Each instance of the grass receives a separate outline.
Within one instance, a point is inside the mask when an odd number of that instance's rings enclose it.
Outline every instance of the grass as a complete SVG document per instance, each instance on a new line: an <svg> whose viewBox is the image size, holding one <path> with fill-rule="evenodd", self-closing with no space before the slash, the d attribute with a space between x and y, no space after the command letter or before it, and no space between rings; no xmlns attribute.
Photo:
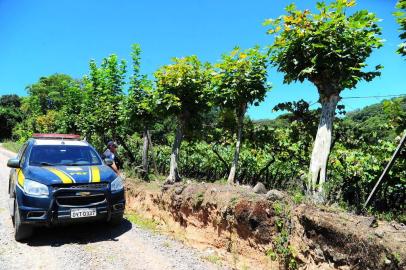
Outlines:
<svg viewBox="0 0 406 270"><path fill-rule="evenodd" d="M199 192L198 194L197 192L195 199L193 207L194 205L194 208L197 208L201 206L204 200L204 192Z"/></svg>
<svg viewBox="0 0 406 270"><path fill-rule="evenodd" d="M218 265L222 265L222 260L218 255L212 254L214 255L209 255L201 257L203 258L203 259L208 261L214 264Z"/></svg>
<svg viewBox="0 0 406 270"><path fill-rule="evenodd" d="M133 212L127 212L124 217L132 223L140 227L140 228L148 230L153 232L157 232L158 230L158 226L159 224L155 221L154 220L143 217L137 213Z"/></svg>
<svg viewBox="0 0 406 270"><path fill-rule="evenodd" d="M7 140L3 142L2 143L2 147L3 147L13 152L17 153L21 147L22 147L23 143L10 141L11 140Z"/></svg>

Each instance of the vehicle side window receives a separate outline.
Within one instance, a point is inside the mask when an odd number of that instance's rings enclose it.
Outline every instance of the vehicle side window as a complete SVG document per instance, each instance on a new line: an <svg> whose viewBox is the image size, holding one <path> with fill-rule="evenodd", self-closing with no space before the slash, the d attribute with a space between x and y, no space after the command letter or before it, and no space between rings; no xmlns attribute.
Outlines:
<svg viewBox="0 0 406 270"><path fill-rule="evenodd" d="M27 155L25 155L28 144L26 142L20 150L18 154L18 159L20 160L20 164L23 164L25 162L26 156Z"/></svg>

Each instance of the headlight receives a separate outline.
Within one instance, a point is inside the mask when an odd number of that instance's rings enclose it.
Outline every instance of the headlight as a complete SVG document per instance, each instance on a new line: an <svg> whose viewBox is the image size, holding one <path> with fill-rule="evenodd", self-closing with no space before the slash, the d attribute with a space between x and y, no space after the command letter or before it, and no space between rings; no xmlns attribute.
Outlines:
<svg viewBox="0 0 406 270"><path fill-rule="evenodd" d="M40 197L46 197L49 195L49 191L47 186L38 182L27 179L25 179L24 182L24 191L27 195L31 196Z"/></svg>
<svg viewBox="0 0 406 270"><path fill-rule="evenodd" d="M123 181L121 177L119 175L111 184L111 190L112 192L116 192L121 191L124 187Z"/></svg>

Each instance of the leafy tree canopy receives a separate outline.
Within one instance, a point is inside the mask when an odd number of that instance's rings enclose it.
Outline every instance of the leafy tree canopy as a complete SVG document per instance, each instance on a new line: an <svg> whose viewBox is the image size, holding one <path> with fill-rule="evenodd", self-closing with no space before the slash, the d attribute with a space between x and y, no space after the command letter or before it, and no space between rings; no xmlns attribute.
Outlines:
<svg viewBox="0 0 406 270"><path fill-rule="evenodd" d="M269 19L263 24L271 26L267 33L275 35L274 43L270 49L271 61L279 70L285 74L284 79L285 83L296 81L302 82L306 79L315 84L322 95L329 96L333 94L337 94L345 88L354 88L359 80L369 81L380 74L381 65L376 66L373 71L364 71L365 61L369 56L373 49L381 47L383 42L379 37L381 30L378 24L379 20L374 14L364 10L358 11L347 17L346 13L347 9L355 5L355 0L337 0L328 5L321 1L317 5L317 13L313 13L309 10L298 10L294 4L289 5L286 9L287 14L275 19Z"/></svg>
<svg viewBox="0 0 406 270"><path fill-rule="evenodd" d="M173 64L167 65L160 68L155 74L158 98L157 103L167 111L172 114L178 115L182 115L182 117L191 117L208 107L212 95L210 85L210 77L212 72L210 64L206 63L201 63L195 55L182 58L173 58Z"/></svg>
<svg viewBox="0 0 406 270"><path fill-rule="evenodd" d="M394 14L397 18L397 22L399 23L400 27L401 34L399 36L403 41L403 43L399 45L398 52L400 54L404 56L406 56L406 0L399 0L396 6L398 10Z"/></svg>
<svg viewBox="0 0 406 270"><path fill-rule="evenodd" d="M31 111L37 114L45 114L49 110L58 110L64 103L65 94L67 90L77 83L73 78L68 75L64 74L55 74L45 77L41 77L37 83L30 85L26 88L29 96L26 106L24 106L27 111Z"/></svg>
<svg viewBox="0 0 406 270"><path fill-rule="evenodd" d="M232 109L241 110L241 106L246 107L247 104L251 104L255 102L256 105L263 100L269 87L266 83L267 71L267 55L261 53L258 47L242 51L237 47L228 55L223 55L221 62L215 65L216 70L216 74L214 77L217 99L219 100L220 106Z"/></svg>

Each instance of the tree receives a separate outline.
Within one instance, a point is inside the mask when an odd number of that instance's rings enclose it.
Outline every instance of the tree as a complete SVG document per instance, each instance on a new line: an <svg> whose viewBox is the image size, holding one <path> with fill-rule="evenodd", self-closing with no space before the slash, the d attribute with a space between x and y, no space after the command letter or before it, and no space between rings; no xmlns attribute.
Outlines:
<svg viewBox="0 0 406 270"><path fill-rule="evenodd" d="M102 60L102 64L98 67L95 61L91 60L89 66L90 70L90 74L83 79L85 94L81 110L80 125L81 129L86 136L92 138L99 148L108 140L112 138L118 141L123 147L131 163L135 161L134 157L126 142L123 138L120 129L123 125L124 105L124 93L123 88L125 84L126 66L125 60L119 61L117 56L113 54ZM95 139L94 135L98 136Z"/></svg>
<svg viewBox="0 0 406 270"><path fill-rule="evenodd" d="M142 165L144 177L146 180L148 177L148 158L149 146L151 143L149 140L149 129L151 125L157 118L156 109L156 95L151 81L144 75L140 74L140 59L141 49L138 44L134 44L132 47L133 74L130 79L130 83L129 94L126 103L126 107L128 118L128 123L132 130L136 130L141 127L142 131L143 140L142 161Z"/></svg>
<svg viewBox="0 0 406 270"><path fill-rule="evenodd" d="M400 26L400 29L401 33L399 36L404 42L400 44L398 49L398 53L404 56L406 56L406 0L399 0L396 6L398 10L398 11L394 13Z"/></svg>
<svg viewBox="0 0 406 270"><path fill-rule="evenodd" d="M22 120L22 113L20 109L21 104L21 100L19 96L14 94L12 95L6 95L0 96L0 140L7 139L11 138L12 134L12 130L15 125Z"/></svg>
<svg viewBox="0 0 406 270"><path fill-rule="evenodd" d="M78 107L81 102L80 96L76 94L75 98L70 98L72 90L81 94L80 82L65 74L53 74L53 75L42 77L37 82L26 87L28 93L27 97L22 99L21 110L23 116L23 120L15 125L14 133L21 141L25 141L35 132L56 132L61 133L76 132L77 128L76 123L77 119L77 115L80 111Z"/></svg>
<svg viewBox="0 0 406 270"><path fill-rule="evenodd" d="M266 84L267 68L267 56L261 53L257 47L254 48L242 51L238 48L234 49L230 55L223 55L221 62L215 65L217 74L214 78L214 82L216 89L217 98L220 106L234 110L237 118L237 138L233 160L228 178L228 183L232 185L235 181L242 140L243 121L248 105L254 103L256 105L263 100L268 89Z"/></svg>
<svg viewBox="0 0 406 270"><path fill-rule="evenodd" d="M175 116L177 121L177 126L172 148L170 162L170 171L166 182L171 183L181 180L178 169L179 151L185 129L188 127L189 122L198 117L200 113L206 111L209 107L211 98L210 87L210 78L211 68L208 63L202 64L196 56L190 56L182 58L173 58L173 64L167 65L160 68L155 74L158 98L157 101L158 105L165 114L170 114Z"/></svg>
<svg viewBox="0 0 406 270"><path fill-rule="evenodd" d="M326 167L331 145L333 121L336 107L340 97L340 93L345 89L355 88L358 82L362 80L370 81L380 74L381 65L376 66L374 71L364 71L365 62L373 50L382 46L382 41L379 37L381 30L377 24L378 20L374 14L364 10L357 11L350 15L346 15L347 8L354 6L356 1L350 0L337 0L328 5L323 2L317 4L318 13L313 14L308 10L297 10L293 3L286 8L287 14L273 20L267 20L264 24L272 26L268 33L275 35L274 41L270 48L271 63L280 71L284 73L284 83L308 80L314 84L318 90L322 111L311 157L309 172L308 190L312 192L316 190L316 184L318 179L318 190L321 194L326 177Z"/></svg>
<svg viewBox="0 0 406 270"><path fill-rule="evenodd" d="M48 110L59 110L62 106L64 104L65 94L69 88L73 87L77 82L73 78L68 75L64 74L56 74L40 78L38 82L33 84L26 87L29 97L27 101L29 106L29 111L33 114L46 114Z"/></svg>

